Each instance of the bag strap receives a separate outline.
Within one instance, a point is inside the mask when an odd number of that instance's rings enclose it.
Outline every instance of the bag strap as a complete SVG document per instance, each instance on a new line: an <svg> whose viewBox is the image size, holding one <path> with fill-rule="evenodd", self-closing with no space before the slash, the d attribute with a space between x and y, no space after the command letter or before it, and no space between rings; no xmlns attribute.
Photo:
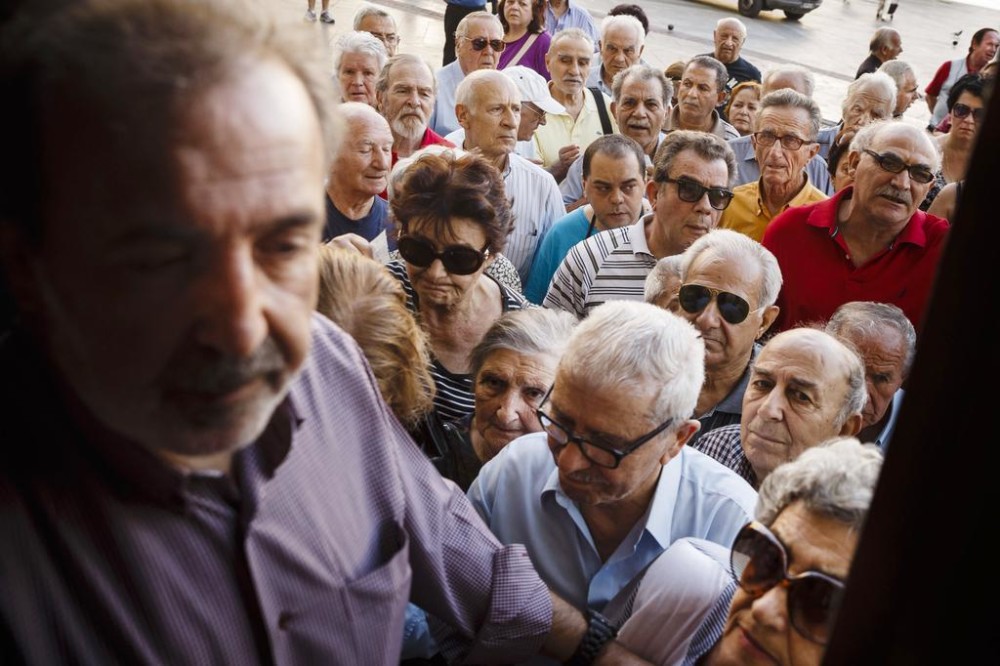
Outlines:
<svg viewBox="0 0 1000 666"><path fill-rule="evenodd" d="M534 42L535 42L539 35L538 33L532 33L512 59L507 63L506 67L517 65Z"/></svg>
<svg viewBox="0 0 1000 666"><path fill-rule="evenodd" d="M599 87L588 87L594 96L604 135L612 134L613 130L612 127L606 106L603 94Z"/></svg>

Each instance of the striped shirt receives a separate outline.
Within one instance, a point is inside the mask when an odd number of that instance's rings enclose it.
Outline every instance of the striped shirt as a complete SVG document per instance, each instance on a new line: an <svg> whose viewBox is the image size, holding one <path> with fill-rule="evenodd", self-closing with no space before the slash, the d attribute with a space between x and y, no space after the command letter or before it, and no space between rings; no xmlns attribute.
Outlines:
<svg viewBox="0 0 1000 666"><path fill-rule="evenodd" d="M445 421L456 421L474 412L474 401L472 375L453 373L446 369L433 355L430 371L435 383L435 393L433 403L438 416ZM402 284L406 297L408 309L419 315L419 301L418 296L411 282L404 261L393 261L386 265L390 271ZM485 273L486 278L493 280L501 290L502 308L503 312L522 309L529 304L522 295L512 291Z"/></svg>
<svg viewBox="0 0 1000 666"><path fill-rule="evenodd" d="M511 201L511 206L514 218L514 228L508 237L504 253L515 266L523 284L527 284L531 266L538 246L554 222L565 216L566 212L558 186L550 173L528 160L516 154L510 154L507 167L503 174L507 198Z"/></svg>
<svg viewBox="0 0 1000 666"><path fill-rule="evenodd" d="M625 300L644 301L645 279L657 262L648 247L644 228L653 218L651 213L631 226L605 230L573 246L557 270L543 302L543 306L567 310L582 318L593 308L608 300Z"/></svg>
<svg viewBox="0 0 1000 666"><path fill-rule="evenodd" d="M683 662L683 666L695 666L712 648L721 639L729 614L729 608L738 585L736 581L732 581L726 587L692 638L689 647L687 654Z"/></svg>
<svg viewBox="0 0 1000 666"><path fill-rule="evenodd" d="M694 448L708 455L737 473L756 489L759 485L757 477L741 446L741 436L740 423L735 423L710 430L696 440Z"/></svg>

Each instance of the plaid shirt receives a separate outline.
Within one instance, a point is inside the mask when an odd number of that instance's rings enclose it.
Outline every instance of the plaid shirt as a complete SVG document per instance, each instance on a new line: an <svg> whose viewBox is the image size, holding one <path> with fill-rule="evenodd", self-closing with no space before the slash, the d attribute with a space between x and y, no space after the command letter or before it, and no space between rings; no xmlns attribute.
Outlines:
<svg viewBox="0 0 1000 666"><path fill-rule="evenodd" d="M736 423L714 429L706 433L695 442L694 448L711 457L736 472L756 489L759 484L755 473L741 446L740 424Z"/></svg>

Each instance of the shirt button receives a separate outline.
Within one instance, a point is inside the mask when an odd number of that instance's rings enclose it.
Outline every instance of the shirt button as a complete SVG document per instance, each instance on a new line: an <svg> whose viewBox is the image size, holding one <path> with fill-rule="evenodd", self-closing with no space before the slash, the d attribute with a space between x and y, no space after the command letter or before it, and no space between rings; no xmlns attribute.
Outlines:
<svg viewBox="0 0 1000 666"><path fill-rule="evenodd" d="M278 617L277 623L278 629L282 631L286 631L289 627L291 623L293 617L291 611L282 611Z"/></svg>

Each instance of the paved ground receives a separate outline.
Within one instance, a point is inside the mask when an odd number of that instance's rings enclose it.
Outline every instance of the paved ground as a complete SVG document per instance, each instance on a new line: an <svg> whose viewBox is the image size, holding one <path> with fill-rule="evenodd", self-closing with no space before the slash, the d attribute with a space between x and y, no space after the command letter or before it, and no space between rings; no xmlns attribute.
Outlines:
<svg viewBox="0 0 1000 666"><path fill-rule="evenodd" d="M781 62L797 62L810 68L817 77L816 99L828 120L840 119L840 101L860 62L866 57L871 34L880 24L875 20L876 0L824 0L823 5L797 22L786 20L782 12L764 12L756 19L744 19L750 34L742 54L763 71ZM943 60L957 58L966 51L972 33L984 26L1000 27L1000 0L968 0L969 4L939 0L901 0L892 25L902 33L904 52L900 58L913 65L922 88ZM639 0L652 21L644 59L663 68L673 62L712 50L711 33L717 19L736 15L736 0ZM445 5L444 0L370 0L395 15L402 36L401 49L421 54L435 67L440 65L443 40L442 18ZM331 41L351 27L351 18L363 0L332 0L331 10L338 23L331 26L316 23L316 29L325 31ZM591 11L598 20L621 0L574 0ZM929 115L925 104L918 100L906 115L905 119L923 127ZM300 16L305 10L306 0L274 0ZM957 47L951 44L960 30Z"/></svg>

